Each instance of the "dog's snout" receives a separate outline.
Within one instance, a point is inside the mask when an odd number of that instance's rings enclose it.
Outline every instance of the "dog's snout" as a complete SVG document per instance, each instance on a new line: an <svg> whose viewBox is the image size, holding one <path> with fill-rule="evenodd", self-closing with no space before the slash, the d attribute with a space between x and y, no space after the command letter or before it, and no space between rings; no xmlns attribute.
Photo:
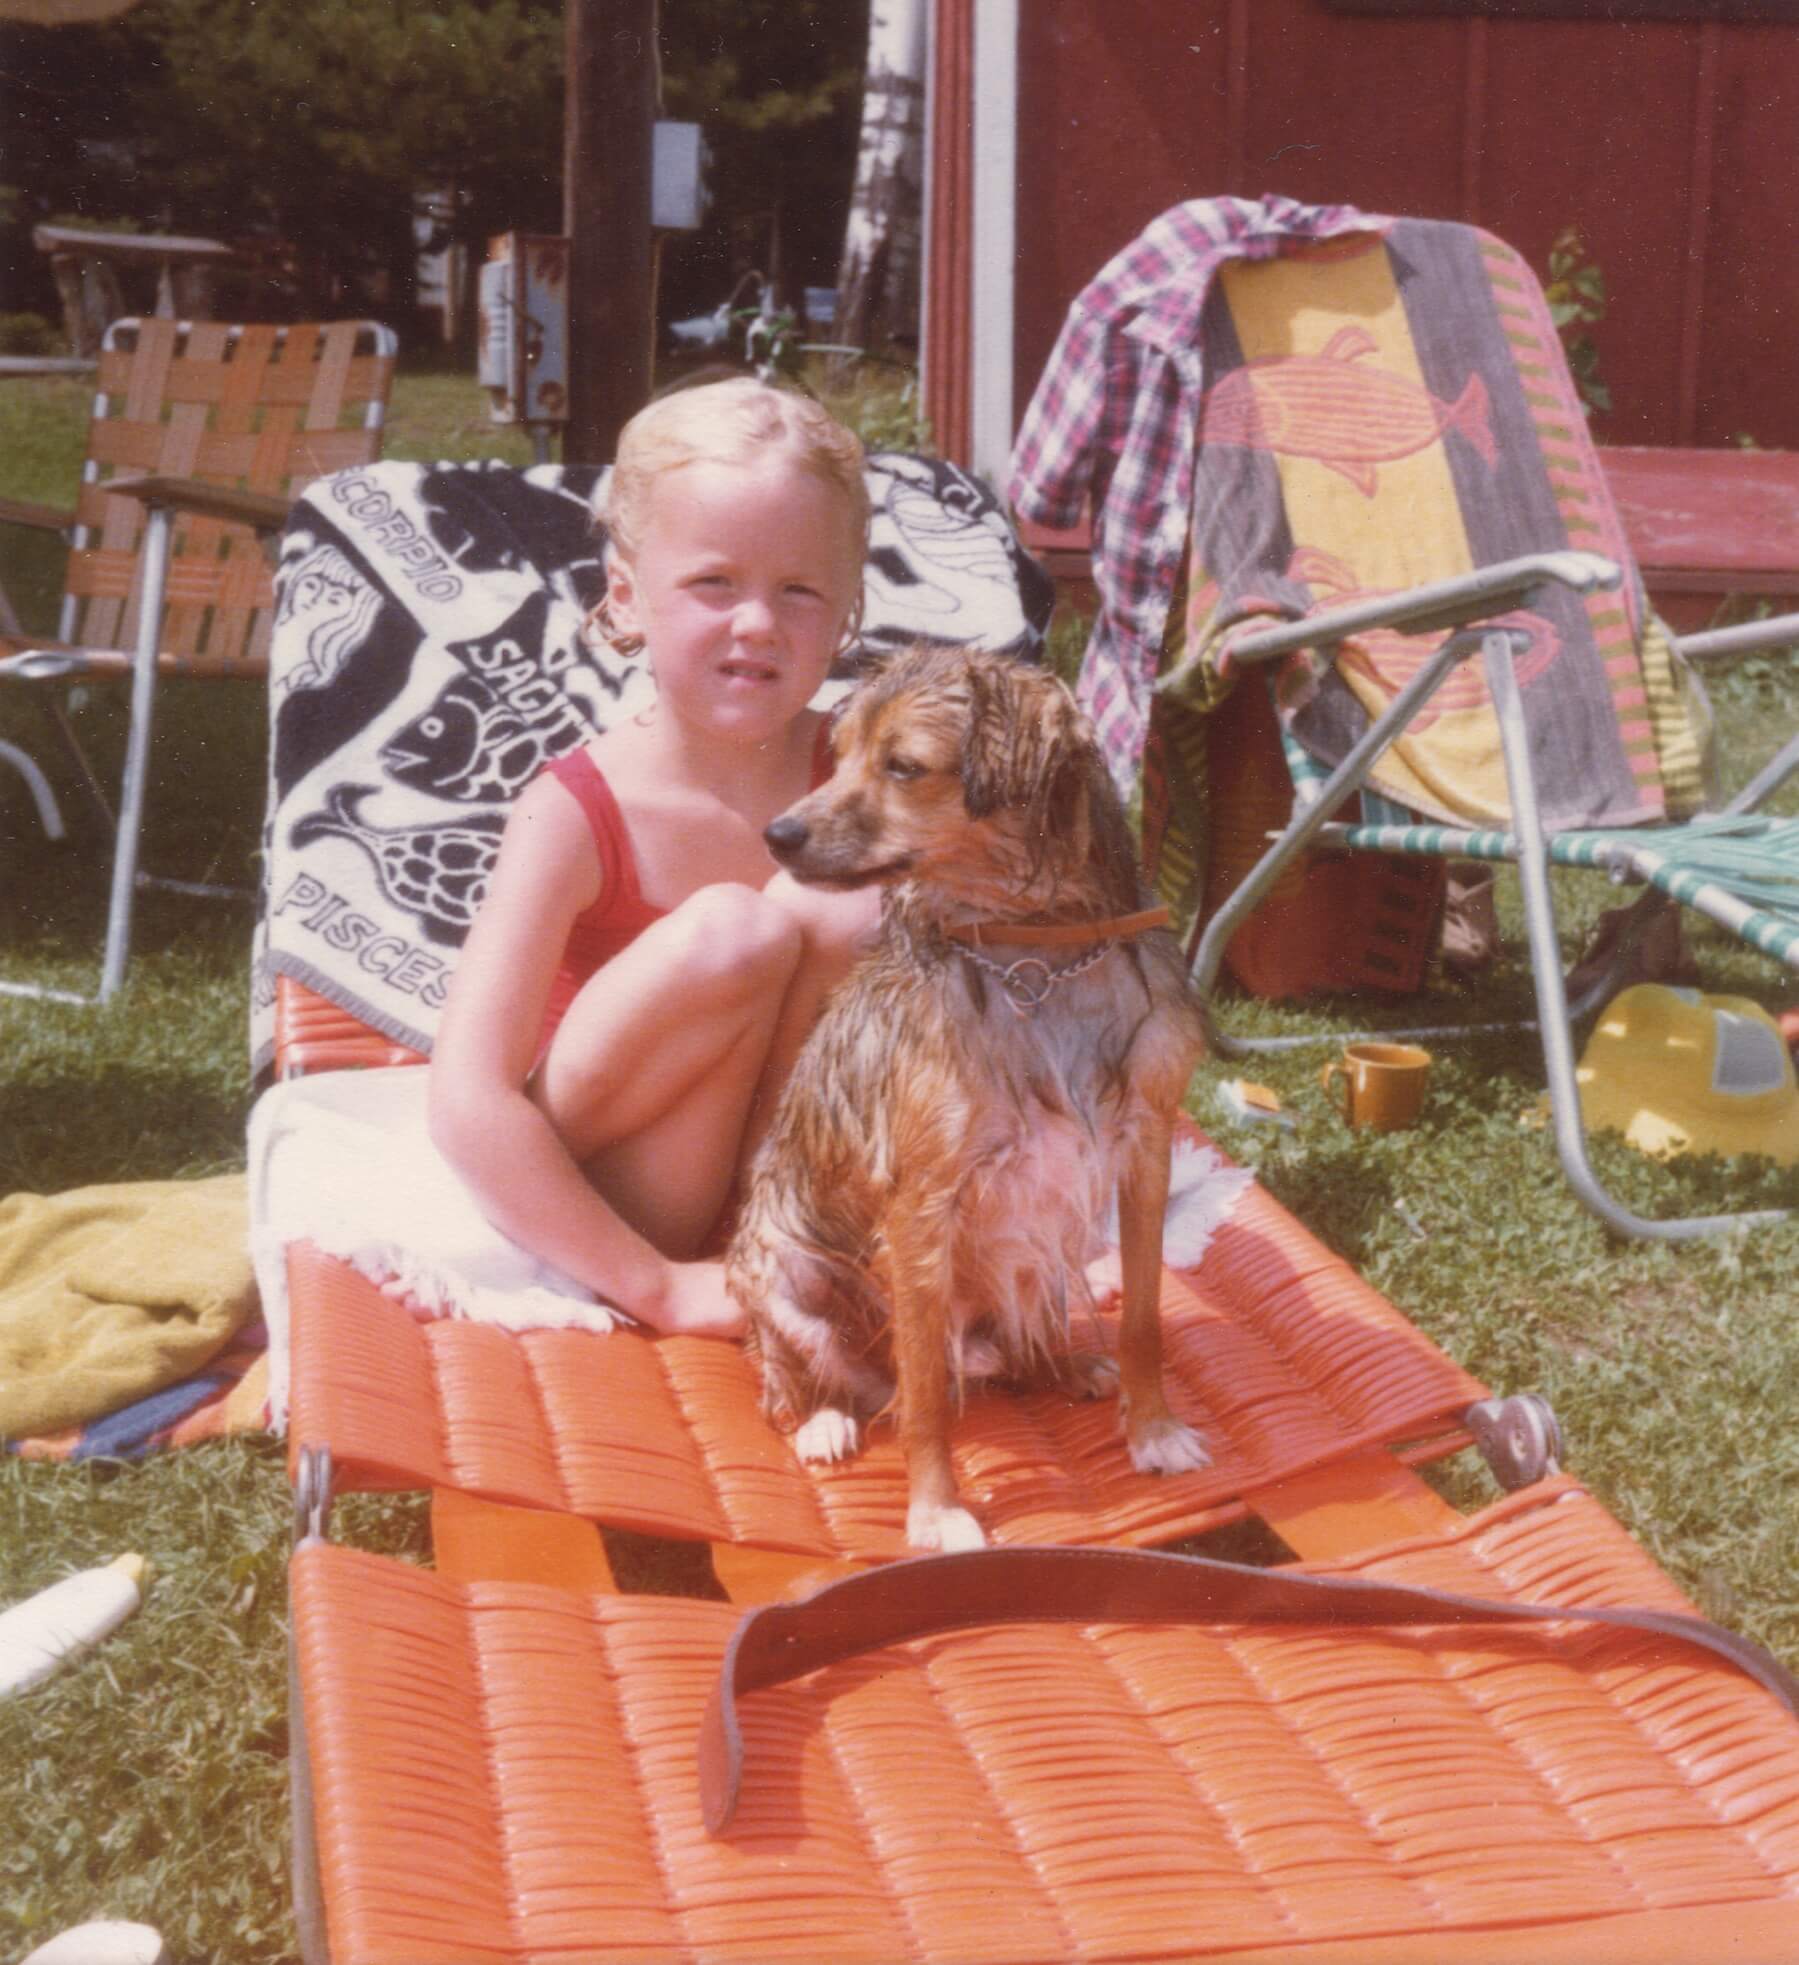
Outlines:
<svg viewBox="0 0 1799 1965"><path fill-rule="evenodd" d="M785 860L803 849L809 837L809 827L804 820L789 812L776 817L765 829L763 836L772 853L779 859Z"/></svg>

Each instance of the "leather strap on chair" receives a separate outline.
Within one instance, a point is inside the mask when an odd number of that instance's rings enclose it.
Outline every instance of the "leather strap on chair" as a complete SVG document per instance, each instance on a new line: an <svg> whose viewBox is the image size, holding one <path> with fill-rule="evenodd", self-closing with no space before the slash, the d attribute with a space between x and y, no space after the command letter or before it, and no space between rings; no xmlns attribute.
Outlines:
<svg viewBox="0 0 1799 1965"><path fill-rule="evenodd" d="M709 1833L722 1834L734 1816L742 1775L742 1744L735 1699L872 1649L950 1630L1012 1622L1257 1624L1440 1625L1579 1621L1648 1632L1703 1646L1744 1671L1792 1712L1799 1713L1799 1683L1759 1645L1692 1615L1635 1609L1580 1608L1509 1602L1362 1579L1261 1569L1204 1558L1101 1548L1021 1545L897 1562L848 1577L797 1603L773 1603L748 1612L732 1635L702 1725L697 1752L703 1811Z"/></svg>

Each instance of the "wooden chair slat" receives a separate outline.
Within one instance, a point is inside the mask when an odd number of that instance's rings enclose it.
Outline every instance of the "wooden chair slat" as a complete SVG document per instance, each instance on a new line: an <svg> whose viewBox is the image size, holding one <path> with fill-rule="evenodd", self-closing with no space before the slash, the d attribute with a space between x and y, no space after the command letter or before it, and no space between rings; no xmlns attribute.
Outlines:
<svg viewBox="0 0 1799 1965"><path fill-rule="evenodd" d="M81 611L77 620L77 639L81 645L102 648L118 648L123 646L122 631L126 594L105 592L97 596L90 605Z"/></svg>
<svg viewBox="0 0 1799 1965"><path fill-rule="evenodd" d="M165 400L168 371L175 358L178 323L152 318L139 323L136 353L125 384L125 399L121 413L133 420L153 423L160 420L161 407Z"/></svg>
<svg viewBox="0 0 1799 1965"><path fill-rule="evenodd" d="M89 548L70 552L65 590L75 597L88 600L114 599L122 601L128 594L136 559L135 553ZM92 643L93 638L85 633L80 638L85 643ZM112 645L110 634L104 640L104 645Z"/></svg>
<svg viewBox="0 0 1799 1965"><path fill-rule="evenodd" d="M319 343L319 357L314 368L314 386L305 417L305 427L310 430L331 430L337 427L341 416L349 364L354 352L354 336L344 331L349 324L339 323L324 331Z"/></svg>
<svg viewBox="0 0 1799 1965"><path fill-rule="evenodd" d="M199 652L208 612L205 607L172 598L166 606L160 640L161 648L179 657L192 656ZM128 612L125 627L131 644L135 645L139 629L135 600Z"/></svg>
<svg viewBox="0 0 1799 1965"><path fill-rule="evenodd" d="M257 434L250 430L234 432L213 428L204 435L192 474L212 483L244 486L257 452Z"/></svg>
<svg viewBox="0 0 1799 1965"><path fill-rule="evenodd" d="M228 323L200 322L192 324L178 355L178 360L223 363L228 357L232 331Z"/></svg>
<svg viewBox="0 0 1799 1965"><path fill-rule="evenodd" d="M173 407L169 419L163 426L156 467L158 473L176 477L193 475L197 469L200 451L208 430L207 412L200 405L178 404Z"/></svg>
<svg viewBox="0 0 1799 1965"><path fill-rule="evenodd" d="M255 446L245 473L246 488L274 493L285 488L293 474L293 452L299 412L286 406L269 411L257 436Z"/></svg>
<svg viewBox="0 0 1799 1965"><path fill-rule="evenodd" d="M297 482L306 483L319 476L376 460L381 452L381 432L378 427L372 430L362 429L298 433L292 454L293 475Z"/></svg>
<svg viewBox="0 0 1799 1965"><path fill-rule="evenodd" d="M96 385L98 393L109 396L124 390L129 384L134 358L133 351L120 347L103 347L97 360Z"/></svg>
<svg viewBox="0 0 1799 1965"><path fill-rule="evenodd" d="M233 397L237 357L229 361L200 361L184 354L172 360L161 399L217 405ZM359 421L371 399L384 402L391 392L392 358L353 354L344 361L341 380L334 385L338 399L337 419L342 417L348 406ZM319 393L319 369L326 365L271 361L255 392L260 401L310 409ZM126 369L113 369L113 389L122 387Z"/></svg>
<svg viewBox="0 0 1799 1965"><path fill-rule="evenodd" d="M274 329L267 327L245 328L227 371L227 387L219 408L217 426L221 431L248 432L256 427L259 413L269 401L272 391L286 371L281 358L284 349L291 349L302 330L292 329L285 338L278 338Z"/></svg>
<svg viewBox="0 0 1799 1965"><path fill-rule="evenodd" d="M154 470L160 451L162 426L160 421L119 418L96 423L89 434L89 458L105 466L113 467L108 476L120 471L145 472Z"/></svg>

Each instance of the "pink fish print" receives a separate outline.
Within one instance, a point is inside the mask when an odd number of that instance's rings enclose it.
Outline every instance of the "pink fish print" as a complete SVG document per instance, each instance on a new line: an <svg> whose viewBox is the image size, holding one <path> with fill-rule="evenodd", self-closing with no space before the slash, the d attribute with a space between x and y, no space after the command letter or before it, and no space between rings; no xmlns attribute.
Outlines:
<svg viewBox="0 0 1799 1965"><path fill-rule="evenodd" d="M1490 467L1498 457L1484 381L1474 372L1456 402L1448 405L1417 384L1378 368L1352 366L1378 346L1364 328L1344 326L1317 355L1258 357L1224 376L1201 400L1200 441L1257 448L1320 461L1372 498L1378 486L1377 466L1421 452L1447 429L1459 432Z"/></svg>
<svg viewBox="0 0 1799 1965"><path fill-rule="evenodd" d="M1448 637L1448 630L1415 635L1378 627L1337 645L1334 658L1339 669L1361 676L1389 698L1394 696ZM1390 597L1392 590L1360 588L1352 570L1342 561L1318 549L1302 548L1293 555L1287 570L1289 579L1309 585L1320 608L1332 608ZM1412 718L1411 732L1421 733L1444 715L1492 707L1480 658L1473 657L1456 667ZM1519 609L1495 618L1494 624L1516 629L1529 637L1528 649L1514 658L1514 672L1521 688L1531 683L1557 660L1563 644L1554 622L1530 610ZM1283 706L1297 709L1300 701L1287 702L1283 689Z"/></svg>

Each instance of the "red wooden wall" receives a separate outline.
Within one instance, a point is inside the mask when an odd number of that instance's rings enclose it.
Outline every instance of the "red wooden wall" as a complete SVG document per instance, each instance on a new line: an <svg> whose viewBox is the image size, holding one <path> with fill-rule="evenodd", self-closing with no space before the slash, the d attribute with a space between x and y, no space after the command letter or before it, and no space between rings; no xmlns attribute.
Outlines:
<svg viewBox="0 0 1799 1965"><path fill-rule="evenodd" d="M1189 197L1270 192L1391 212L1472 220L1505 237L1542 273L1552 238L1577 222L1608 282L1610 310L1596 337L1614 409L1595 429L1607 444L1728 444L1745 433L1764 446L1799 447L1799 27L1720 22L1368 16L1333 11L1320 0L1020 0L1015 396L1022 413L1072 296L1159 210ZM940 0L939 24L965 36L965 0ZM939 46L938 81L956 43Z"/></svg>

